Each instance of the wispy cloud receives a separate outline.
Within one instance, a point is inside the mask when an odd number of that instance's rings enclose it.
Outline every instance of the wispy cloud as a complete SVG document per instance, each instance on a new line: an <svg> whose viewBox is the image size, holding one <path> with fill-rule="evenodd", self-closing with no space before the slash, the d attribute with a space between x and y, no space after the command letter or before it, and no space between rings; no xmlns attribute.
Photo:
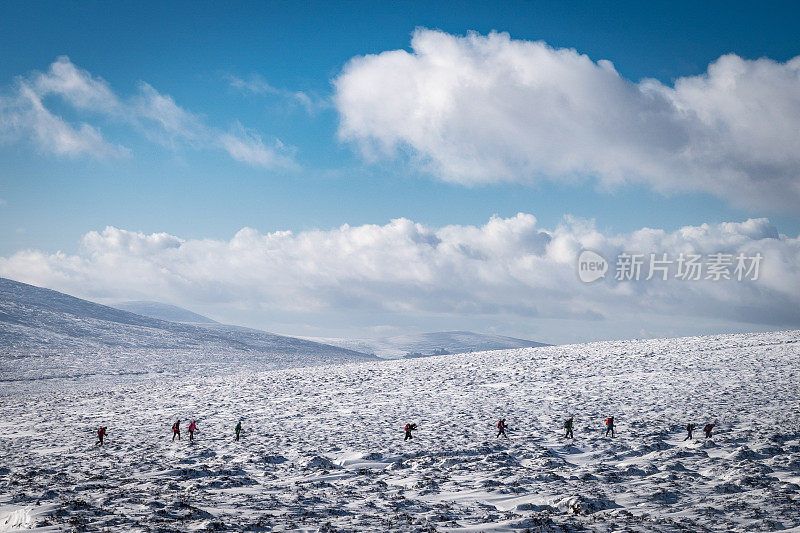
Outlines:
<svg viewBox="0 0 800 533"><path fill-rule="evenodd" d="M231 132L220 135L219 140L222 146L233 159L254 166L269 168L278 167L291 169L297 166L292 157L289 149L276 140L274 147L267 147L257 133L245 129L240 123Z"/></svg>
<svg viewBox="0 0 800 533"><path fill-rule="evenodd" d="M748 60L731 53L714 61L703 75L680 78L670 87L655 80L630 81L619 74L609 60L594 61L572 49L556 49L543 42L514 40L504 33L456 35L419 28L411 39L411 51L395 50L351 59L335 81L334 103L341 116L340 137L356 143L369 157L388 157L410 152L424 168L441 179L466 185L505 181L530 183L542 179L574 181L576 177L592 176L605 186L628 182L644 183L659 191L705 191L743 207L795 210L800 206L800 142L800 56L782 63L768 59Z"/></svg>
<svg viewBox="0 0 800 533"><path fill-rule="evenodd" d="M81 155L101 159L130 156L131 149L107 141L99 128L86 122L71 124L55 113L45 103L45 98L55 96L77 111L87 115L87 121L97 117L116 123L130 126L144 134L146 138L172 149L185 146L197 149L222 149L237 161L263 168L292 168L293 150L285 146L277 139L268 146L259 134L252 132L243 137L236 136L243 128L236 122L229 132L209 125L199 116L179 106L171 96L159 92L147 82L139 82L138 93L126 98L120 97L111 88L107 82L76 66L67 57L61 56L44 72L37 72L17 78L10 96L0 97L0 141L16 141L27 139L35 143L42 151L57 155L76 156ZM237 151L229 148L237 138L242 146Z"/></svg>
<svg viewBox="0 0 800 533"><path fill-rule="evenodd" d="M251 75L247 79L231 75L224 76L228 81L231 87L245 93L263 95L269 95L276 96L300 105L310 114L314 114L324 109L332 107L330 101L302 91L293 91L274 87L261 77L257 75Z"/></svg>
<svg viewBox="0 0 800 533"><path fill-rule="evenodd" d="M77 107L87 106L105 99L108 95L99 95L104 85L88 77L79 76L84 82L78 84L65 65L66 59L62 58L51 66L51 75L39 74L31 78L17 78L12 96L0 99L0 139L13 140L28 138L38 146L42 151L65 156L74 156L85 155L100 159L123 157L131 154L127 148L106 141L100 130L86 123L70 124L44 106L43 98L49 94L58 94ZM103 112L107 111L107 102L103 100Z"/></svg>
<svg viewBox="0 0 800 533"><path fill-rule="evenodd" d="M111 89L105 80L93 76L87 71L77 67L65 56L60 56L45 73L40 72L32 74L26 83L26 78L18 78L22 83L31 85L37 95L57 95L63 98L74 107L78 109L108 114L122 114L125 107Z"/></svg>
<svg viewBox="0 0 800 533"><path fill-rule="evenodd" d="M160 93L147 83L139 82L139 95L131 99L129 106L131 114L150 138L168 146L176 146L182 143L198 146L208 145L215 135L214 131L206 126L199 117L177 105L171 96Z"/></svg>

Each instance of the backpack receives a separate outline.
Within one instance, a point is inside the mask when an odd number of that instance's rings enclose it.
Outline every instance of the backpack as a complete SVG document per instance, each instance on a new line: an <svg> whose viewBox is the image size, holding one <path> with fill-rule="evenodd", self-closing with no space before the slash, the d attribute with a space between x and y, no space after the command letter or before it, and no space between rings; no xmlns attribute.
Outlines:
<svg viewBox="0 0 800 533"><path fill-rule="evenodd" d="M173 424L172 429L174 433L177 433L179 431L178 426L179 428L178 424Z"/></svg>
<svg viewBox="0 0 800 533"><path fill-rule="evenodd" d="M611 426L613 423L613 421L611 417L607 417L605 422L606 426Z"/></svg>
<svg viewBox="0 0 800 533"><path fill-rule="evenodd" d="M411 424L407 423L404 428L406 432L408 432L412 430Z"/></svg>

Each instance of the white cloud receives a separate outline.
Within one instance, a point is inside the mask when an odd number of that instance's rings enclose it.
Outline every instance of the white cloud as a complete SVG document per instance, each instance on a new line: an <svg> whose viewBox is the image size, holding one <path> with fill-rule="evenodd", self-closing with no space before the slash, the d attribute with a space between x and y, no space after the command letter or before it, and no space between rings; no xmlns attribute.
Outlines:
<svg viewBox="0 0 800 533"><path fill-rule="evenodd" d="M800 137L796 133L800 120L800 56L783 63L768 59L748 60L729 54L710 64L705 74L677 79L672 88L654 80L630 81L620 76L610 61L595 61L571 49L553 49L543 42L513 40L505 33L455 35L419 28L412 37L411 52L396 50L351 59L334 82L336 91L334 102L341 116L340 137L358 143L368 157L393 156L405 148L429 171L448 181L471 184L505 181L568 180L591 175L605 185L641 181L660 191L700 191L710 193L742 206L796 209L800 202Z"/></svg>
<svg viewBox="0 0 800 533"><path fill-rule="evenodd" d="M293 91L274 87L261 77L257 75L252 75L247 79L231 75L227 75L226 77L231 87L245 93L261 95L268 95L277 96L301 105L309 114L313 114L323 109L330 107L330 102L324 99L309 94L303 91Z"/></svg>
<svg viewBox="0 0 800 533"><path fill-rule="evenodd" d="M170 96L161 94L148 84L140 81L139 87L140 93L134 98L130 107L132 116L142 122L144 129L150 136L162 139L161 143L173 145L179 142L196 143L206 143L213 135L199 117L177 105ZM149 127L153 125L157 127Z"/></svg>
<svg viewBox="0 0 800 533"><path fill-rule="evenodd" d="M219 135L219 141L223 147L233 159L254 166L269 168L279 167L286 168L295 168L296 166L290 154L290 150L277 140L274 147L267 147L257 133L247 130L239 124L232 132Z"/></svg>
<svg viewBox="0 0 800 533"><path fill-rule="evenodd" d="M33 81L21 78L17 80L13 96L0 98L0 140L14 141L20 138L28 138L42 151L65 156L78 156L85 155L100 159L123 157L129 154L129 149L107 142L98 129L86 123L74 125L70 124L44 106L43 97L51 92L56 92L81 105L97 97L97 91L86 89L95 81L89 79L82 87L78 87L72 82L62 79L67 74L62 72L63 57L51 68L61 72L60 77L50 77L40 74Z"/></svg>
<svg viewBox="0 0 800 533"><path fill-rule="evenodd" d="M251 132L244 136L236 136L206 124L201 117L179 106L171 96L160 93L146 82L140 82L137 94L127 98L120 98L105 81L74 65L65 55L55 61L46 72L35 72L25 77L19 77L10 96L0 97L0 141L10 142L25 138L34 142L42 151L54 154L71 156L82 155L102 159L130 155L130 149L107 142L98 128L88 123L71 124L52 111L45 102L46 98L57 97L76 111L119 124L133 126L151 140L173 149L186 146L198 149L223 149L238 161L264 168L291 167L292 151L276 140L273 147L267 147L258 135ZM227 148L236 141L240 144L238 151Z"/></svg>
<svg viewBox="0 0 800 533"><path fill-rule="evenodd" d="M105 113L121 112L122 105L107 83L102 79L93 77L88 71L78 68L65 56L60 56L50 67L47 73L36 73L31 76L31 85L35 93L39 95L47 95L52 94L59 95L76 108L80 109Z"/></svg>
<svg viewBox="0 0 800 533"><path fill-rule="evenodd" d="M207 309L269 310L276 314L309 313L330 317L373 316L378 322L363 325L428 321L436 317L508 321L557 320L599 324L610 332L613 324L629 324L634 331L657 324L695 325L699 318L736 324L800 325L800 239L779 235L766 219L687 227L671 232L646 228L628 234L605 235L592 222L568 217L554 230L542 229L532 215L522 214L507 219L493 218L481 226L450 226L432 228L401 218L384 225L343 226L329 230L263 233L246 227L227 240L186 240L163 233L149 235L109 227L101 232L89 232L83 239L81 252L75 255L27 250L0 259L0 275L87 297L105 299L154 299ZM667 254L728 252L764 255L758 281L660 281L580 283L576 271L576 258L583 248L596 250L612 261L620 251Z"/></svg>

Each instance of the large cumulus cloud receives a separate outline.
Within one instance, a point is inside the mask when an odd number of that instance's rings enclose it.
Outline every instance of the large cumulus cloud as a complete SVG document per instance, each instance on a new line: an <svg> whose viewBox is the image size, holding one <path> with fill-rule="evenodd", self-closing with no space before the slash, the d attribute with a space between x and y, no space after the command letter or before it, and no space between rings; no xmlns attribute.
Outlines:
<svg viewBox="0 0 800 533"><path fill-rule="evenodd" d="M800 137L796 133L800 118L800 56L783 63L764 58L751 61L731 54L719 58L701 75L677 79L671 87L650 78L637 82L623 78L608 60L595 61L572 49L555 49L542 42L513 40L505 33L454 35L420 28L412 34L411 51L397 50L353 58L335 80L335 103L341 117L340 138L357 143L369 157L392 156L403 150L434 174L448 181L470 184L505 181L570 180L592 176L606 186L628 181L645 183L660 191L699 191L713 194L741 206L796 210L800 202Z"/></svg>
<svg viewBox="0 0 800 533"><path fill-rule="evenodd" d="M344 226L330 230L261 232L244 227L229 240L186 240L165 233L145 234L111 227L84 235L80 252L74 255L27 250L0 259L0 275L96 299L153 299L206 309L221 305L246 310L268 309L289 313L307 312L345 316L374 313L398 318L443 316L458 317L510 317L519 320L627 321L630 325L662 317L689 322L699 317L728 322L785 326L800 326L800 240L779 234L767 219L685 227L672 232L647 228L625 234L604 234L590 221L567 217L554 229L541 228L534 216L522 213L510 218L494 217L481 226L455 225L433 228L403 218L382 225ZM758 281L662 281L617 282L611 279L590 284L581 283L576 272L576 259L583 248L598 251L611 261L621 252L669 254L673 259L680 253L760 253L764 256Z"/></svg>

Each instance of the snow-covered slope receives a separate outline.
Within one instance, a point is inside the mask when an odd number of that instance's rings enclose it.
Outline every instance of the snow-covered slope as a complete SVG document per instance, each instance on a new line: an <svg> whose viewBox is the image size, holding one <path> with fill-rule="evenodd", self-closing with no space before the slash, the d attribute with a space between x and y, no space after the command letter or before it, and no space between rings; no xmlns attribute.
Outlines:
<svg viewBox="0 0 800 533"><path fill-rule="evenodd" d="M182 323L203 324L215 324L217 322L209 318L180 307L153 301L129 301L114 304L112 307L140 315L167 321Z"/></svg>
<svg viewBox="0 0 800 533"><path fill-rule="evenodd" d="M240 531L692 531L776 531L800 526L800 330L774 333L570 345L291 369L196 379L44 380L37 390L15 382L0 388L0 528L16 525L64 530L167 531L227 530ZM175 419L197 419L200 431L193 445L185 440L171 441L170 426ZM685 423L717 423L712 439L683 440ZM569 415L575 415L575 441L562 439L562 421ZM605 439L603 419L616 415L619 436ZM420 426L412 441L403 442L402 425L411 420ZM496 438L495 422L506 416L511 439ZM93 446L98 426L109 426L106 447ZM243 440L233 441L233 426L243 419Z"/></svg>
<svg viewBox="0 0 800 533"><path fill-rule="evenodd" d="M181 373L190 371L205 374L240 371L243 364L256 370L292 366L372 359L372 357L338 347L242 328L181 324L150 318L76 298L54 291L0 278L0 381L33 380L46 377L164 372Z"/></svg>
<svg viewBox="0 0 800 533"><path fill-rule="evenodd" d="M546 344L533 341L498 335L482 334L466 331L446 331L396 336L370 339L366 338L353 339L337 338L309 338L309 339L365 353L371 353L384 358L397 358L407 356L416 357L421 356L466 353L470 352L517 348L546 346Z"/></svg>

